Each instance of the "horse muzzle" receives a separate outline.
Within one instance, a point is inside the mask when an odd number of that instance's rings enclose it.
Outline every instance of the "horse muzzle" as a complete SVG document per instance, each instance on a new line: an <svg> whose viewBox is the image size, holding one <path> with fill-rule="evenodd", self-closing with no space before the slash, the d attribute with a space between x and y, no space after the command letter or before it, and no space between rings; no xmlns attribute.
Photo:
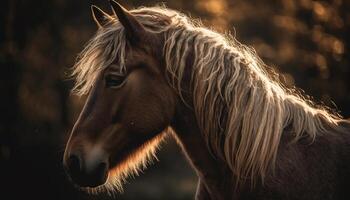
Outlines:
<svg viewBox="0 0 350 200"><path fill-rule="evenodd" d="M77 152L71 152L66 155L64 159L64 166L67 173L74 183L81 187L96 187L102 185L107 181L108 175L108 171L109 165L107 157L100 151L94 151L96 152L91 152L82 156L84 154Z"/></svg>

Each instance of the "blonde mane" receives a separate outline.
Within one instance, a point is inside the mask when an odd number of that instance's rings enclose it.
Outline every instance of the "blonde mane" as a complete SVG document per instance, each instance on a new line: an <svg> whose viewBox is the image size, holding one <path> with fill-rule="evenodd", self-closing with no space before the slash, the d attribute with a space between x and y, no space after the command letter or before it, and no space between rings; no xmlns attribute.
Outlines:
<svg viewBox="0 0 350 200"><path fill-rule="evenodd" d="M252 49L240 44L230 36L223 36L211 30L207 29L180 13L163 7L154 7L150 8L141 8L130 11L149 31L163 33L165 41L163 52L167 70L169 82L182 97L183 91L183 79L186 67L191 67L191 92L194 101L188 103L193 107L200 128L209 148L215 156L224 160L239 180L248 178L252 180L258 177L264 178L269 168L274 166L278 148L282 134L287 126L291 127L296 139L306 135L313 139L319 134L325 133L332 129L335 129L341 118L321 107L317 107L294 90L286 88L267 71L265 66ZM125 72L125 56L127 45L123 28L115 19L105 28L98 31L96 35L88 44L80 55L76 64L73 69L73 74L76 78L76 84L73 90L80 95L88 93L96 80L97 75L117 58L120 68L120 74ZM186 66L187 59L192 59L194 65Z"/></svg>

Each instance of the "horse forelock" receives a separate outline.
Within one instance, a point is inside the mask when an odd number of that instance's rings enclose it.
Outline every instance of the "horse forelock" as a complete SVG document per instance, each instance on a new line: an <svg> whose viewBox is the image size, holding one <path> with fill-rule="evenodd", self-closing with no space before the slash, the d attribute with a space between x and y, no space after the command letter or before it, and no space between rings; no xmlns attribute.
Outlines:
<svg viewBox="0 0 350 200"><path fill-rule="evenodd" d="M98 30L82 51L78 56L75 64L73 67L70 75L75 79L75 84L72 90L76 95L84 95L88 93L95 83L98 75L99 74L113 63L113 64L119 68L119 72L123 75L126 71L126 66L125 66L127 50L127 41L125 35L124 28L114 16L114 19L102 28ZM159 32L164 32L169 26L169 20L170 16L174 16L175 11L170 10L163 7L156 7L152 8L141 8L130 11L144 26L148 30L156 33Z"/></svg>
<svg viewBox="0 0 350 200"><path fill-rule="evenodd" d="M75 93L79 95L84 95L88 93L91 89L95 83L99 74L109 66L117 59L117 65L121 74L125 73L125 58L126 44L124 32L123 27L119 23L112 22L110 25L103 29L99 29L95 35L87 44L81 53L78 55L77 60L72 70L71 76L75 78L75 84L72 90Z"/></svg>
<svg viewBox="0 0 350 200"><path fill-rule="evenodd" d="M225 160L232 171L238 178L249 179L253 181L258 177L264 178L270 167L274 165L281 136L286 125L292 127L296 139L306 134L312 138L316 137L317 133L325 133L336 127L341 119L337 114L333 114L324 107L318 107L294 89L288 89L270 72L252 49L241 44L229 35L225 36L205 28L195 21L178 12L162 7L154 7L152 8L140 8L131 11L140 22L151 31L163 33L165 41L163 50L163 54L169 76L168 81L178 92L182 98L182 83L186 67L191 67L192 102L199 126L209 147L216 156ZM79 95L86 94L94 84L99 73L117 59L121 74L125 71L126 41L123 28L116 19L106 28L98 31L94 38L89 42L78 58L72 73L76 78L76 83L74 89ZM193 66L186 66L186 60L190 54L193 55Z"/></svg>

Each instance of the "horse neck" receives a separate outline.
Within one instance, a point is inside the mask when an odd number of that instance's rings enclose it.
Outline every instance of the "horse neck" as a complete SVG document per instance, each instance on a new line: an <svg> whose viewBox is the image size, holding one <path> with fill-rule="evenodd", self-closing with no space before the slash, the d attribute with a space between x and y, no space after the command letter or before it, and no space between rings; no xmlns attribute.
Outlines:
<svg viewBox="0 0 350 200"><path fill-rule="evenodd" d="M196 116L190 102L193 102L192 95L190 92L182 96L185 103L183 101L179 101L174 119L171 125L174 131L174 136L200 180L200 184L203 184L207 192L213 194L223 194L222 190L224 186L233 186L233 180L230 174L233 174L225 162L214 157L204 139L204 135L201 131L197 122ZM194 56L190 52L186 61L186 66L183 79L183 87L185 91L190 91L190 84L193 62L191 58ZM215 199L224 199L216 196Z"/></svg>
<svg viewBox="0 0 350 200"><path fill-rule="evenodd" d="M175 118L171 126L175 132L174 135L177 141L200 180L200 184L204 185L205 189L208 193L217 195L222 193L223 187L232 186L233 184L233 180L230 174L232 174L227 165L222 161L213 157L208 148L203 137L203 135L198 127L194 112L189 108L185 105L180 105L175 116ZM216 199L222 199L217 197L216 197Z"/></svg>

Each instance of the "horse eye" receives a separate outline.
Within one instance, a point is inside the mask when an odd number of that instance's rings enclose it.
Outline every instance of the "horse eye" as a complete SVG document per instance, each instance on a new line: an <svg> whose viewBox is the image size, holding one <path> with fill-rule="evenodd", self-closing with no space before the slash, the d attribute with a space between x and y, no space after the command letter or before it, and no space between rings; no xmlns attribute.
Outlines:
<svg viewBox="0 0 350 200"><path fill-rule="evenodd" d="M123 84L125 77L123 76L112 74L108 74L105 78L105 83L107 88L111 88L121 86L121 84Z"/></svg>

